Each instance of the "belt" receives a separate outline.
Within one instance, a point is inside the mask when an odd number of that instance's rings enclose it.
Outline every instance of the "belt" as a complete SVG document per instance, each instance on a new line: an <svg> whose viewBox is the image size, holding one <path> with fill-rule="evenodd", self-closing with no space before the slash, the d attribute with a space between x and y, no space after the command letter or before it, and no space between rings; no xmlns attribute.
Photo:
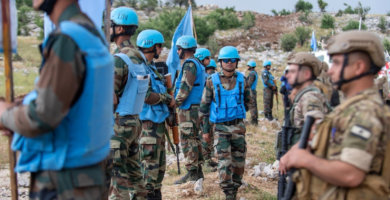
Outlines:
<svg viewBox="0 0 390 200"><path fill-rule="evenodd" d="M221 125L225 125L230 126L240 124L238 123L242 122L242 119L234 119L234 120L226 122L222 122L218 123L215 124Z"/></svg>

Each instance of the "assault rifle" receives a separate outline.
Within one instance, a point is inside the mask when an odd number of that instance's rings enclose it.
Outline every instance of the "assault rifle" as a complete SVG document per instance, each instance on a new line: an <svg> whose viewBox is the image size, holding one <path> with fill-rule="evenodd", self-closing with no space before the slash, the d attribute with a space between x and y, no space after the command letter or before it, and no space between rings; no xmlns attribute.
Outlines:
<svg viewBox="0 0 390 200"><path fill-rule="evenodd" d="M179 145L178 145L180 141L179 140L179 129L178 116L176 110L176 106L174 106L169 108L170 113L173 117L173 123L174 124L170 125L172 132L173 137L173 141L176 147L176 153L177 161L178 173L180 176L180 169L179 154L180 152ZM173 95L173 90L171 74L169 73L164 76L166 79L166 84L169 92L168 92L172 97L173 99L174 93Z"/></svg>
<svg viewBox="0 0 390 200"><path fill-rule="evenodd" d="M299 145L299 149L306 149L307 145L307 143L311 130L311 128L315 121L315 118L310 116L307 116L302 130ZM285 191L282 199L285 200L291 200L295 192L296 188L295 189L295 184L292 179L292 176L296 170L297 169L290 169L288 173L289 178L286 189Z"/></svg>

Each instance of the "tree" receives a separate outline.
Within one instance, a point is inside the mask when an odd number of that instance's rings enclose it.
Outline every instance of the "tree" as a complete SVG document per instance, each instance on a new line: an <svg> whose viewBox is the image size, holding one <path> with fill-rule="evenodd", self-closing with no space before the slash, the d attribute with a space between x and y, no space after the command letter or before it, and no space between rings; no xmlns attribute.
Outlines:
<svg viewBox="0 0 390 200"><path fill-rule="evenodd" d="M334 26L335 20L332 16L328 14L324 14L321 21L321 28L325 29L329 29L330 28L334 29Z"/></svg>
<svg viewBox="0 0 390 200"><path fill-rule="evenodd" d="M356 29L359 29L359 23L358 21L350 20L347 26L345 26L342 30L344 31ZM362 21L361 28L363 30L367 30L367 28L363 22Z"/></svg>
<svg viewBox="0 0 390 200"><path fill-rule="evenodd" d="M290 33L286 33L288 34L284 34L281 39L281 46L283 50L288 52L293 50L295 47L298 40L297 39L294 34Z"/></svg>
<svg viewBox="0 0 390 200"><path fill-rule="evenodd" d="M275 15L273 16L286 15L290 15L291 13L291 11L284 9L283 9L279 12L278 12L274 9L270 11Z"/></svg>
<svg viewBox="0 0 390 200"><path fill-rule="evenodd" d="M307 39L310 38L310 35L312 31L310 28L301 27L297 27L295 31L295 34L300 45L303 46Z"/></svg>
<svg viewBox="0 0 390 200"><path fill-rule="evenodd" d="M302 0L299 0L295 5L295 12L303 11L304 12L308 11L311 12L313 8L313 6L310 2L306 2Z"/></svg>
<svg viewBox="0 0 390 200"><path fill-rule="evenodd" d="M335 16L337 17L341 17L343 14L343 12L340 8L338 12Z"/></svg>
<svg viewBox="0 0 390 200"><path fill-rule="evenodd" d="M359 6L355 7L355 12L362 18L363 22L366 18L367 13L369 12L371 8L369 6L363 7L361 2L359 0L358 5Z"/></svg>
<svg viewBox="0 0 390 200"><path fill-rule="evenodd" d="M128 0L131 7L135 9L137 9L137 6L138 0Z"/></svg>
<svg viewBox="0 0 390 200"><path fill-rule="evenodd" d="M380 29L382 33L386 33L387 29L387 24L388 24L385 17L383 16L381 16L378 24L377 27L380 28Z"/></svg>
<svg viewBox="0 0 390 200"><path fill-rule="evenodd" d="M385 51L387 50L390 54L390 41L386 38L384 38L383 43L383 44Z"/></svg>
<svg viewBox="0 0 390 200"><path fill-rule="evenodd" d="M309 16L310 11L306 10L308 11L306 11L303 13L301 13L298 19L302 22L305 23L312 24L313 22L310 18L309 20L308 14Z"/></svg>
<svg viewBox="0 0 390 200"><path fill-rule="evenodd" d="M222 9L218 8L218 9L211 11L205 18L209 23L216 27L220 30L225 30L233 28L237 28L241 26L241 24L236 14L235 13L234 7L230 8L228 7L224 9Z"/></svg>
<svg viewBox="0 0 390 200"><path fill-rule="evenodd" d="M325 8L328 6L328 3L327 3L322 0L318 0L318 5L322 13L326 12Z"/></svg>
<svg viewBox="0 0 390 200"><path fill-rule="evenodd" d="M179 7L185 6L186 7L190 6L189 5L188 0L171 0L171 3L174 5L179 5ZM196 3L195 0L191 0L191 3L192 7L196 7Z"/></svg>
<svg viewBox="0 0 390 200"><path fill-rule="evenodd" d="M242 25L244 29L249 29L255 25L255 15L251 12L244 12L242 21L241 22Z"/></svg>
<svg viewBox="0 0 390 200"><path fill-rule="evenodd" d="M344 2L345 7L346 5L347 7L344 11L345 14L357 14L357 13L354 9L353 10L351 6L345 3Z"/></svg>
<svg viewBox="0 0 390 200"><path fill-rule="evenodd" d="M142 10L146 10L147 13L151 13L150 12L155 10L155 9L158 5L158 1L156 0L140 0L140 7Z"/></svg>

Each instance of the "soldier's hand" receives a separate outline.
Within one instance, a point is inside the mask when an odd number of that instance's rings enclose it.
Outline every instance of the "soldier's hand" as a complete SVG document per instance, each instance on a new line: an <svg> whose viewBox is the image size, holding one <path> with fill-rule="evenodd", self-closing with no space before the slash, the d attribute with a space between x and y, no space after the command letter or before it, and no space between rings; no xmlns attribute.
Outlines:
<svg viewBox="0 0 390 200"><path fill-rule="evenodd" d="M204 133L202 136L204 140L208 143L210 143L211 142L210 133Z"/></svg>
<svg viewBox="0 0 390 200"><path fill-rule="evenodd" d="M310 162L310 158L309 157L313 155L307 150L306 149L292 148L291 150L290 148L289 155L285 158L284 158L285 156L282 157L282 162L285 167L283 167L287 170L289 170L292 168L296 168L298 169L303 168L307 165L305 165L306 162Z"/></svg>
<svg viewBox="0 0 390 200"><path fill-rule="evenodd" d="M175 100L176 99L172 98L170 104L167 106L172 107L175 105Z"/></svg>

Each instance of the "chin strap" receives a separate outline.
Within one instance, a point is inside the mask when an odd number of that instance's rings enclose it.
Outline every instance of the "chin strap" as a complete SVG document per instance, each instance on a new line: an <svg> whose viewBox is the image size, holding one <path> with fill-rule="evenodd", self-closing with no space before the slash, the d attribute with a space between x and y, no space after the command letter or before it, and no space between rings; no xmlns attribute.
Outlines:
<svg viewBox="0 0 390 200"><path fill-rule="evenodd" d="M158 53L157 55L157 50L155 45L152 47L154 47L153 50L145 52L143 52L144 54L149 53L154 53L154 56L152 56L156 59L160 58L159 57Z"/></svg>
<svg viewBox="0 0 390 200"><path fill-rule="evenodd" d="M57 1L58 0L44 0L42 4L39 6L39 10L43 11L47 13L47 15L50 15L52 13L54 6Z"/></svg>
<svg viewBox="0 0 390 200"><path fill-rule="evenodd" d="M294 88L302 85L307 82L311 81L316 80L316 76L315 78L313 74L312 77L309 79L302 82L298 82L298 76L297 74L295 81L291 86ZM299 66L298 73L301 71L302 66L300 64Z"/></svg>

